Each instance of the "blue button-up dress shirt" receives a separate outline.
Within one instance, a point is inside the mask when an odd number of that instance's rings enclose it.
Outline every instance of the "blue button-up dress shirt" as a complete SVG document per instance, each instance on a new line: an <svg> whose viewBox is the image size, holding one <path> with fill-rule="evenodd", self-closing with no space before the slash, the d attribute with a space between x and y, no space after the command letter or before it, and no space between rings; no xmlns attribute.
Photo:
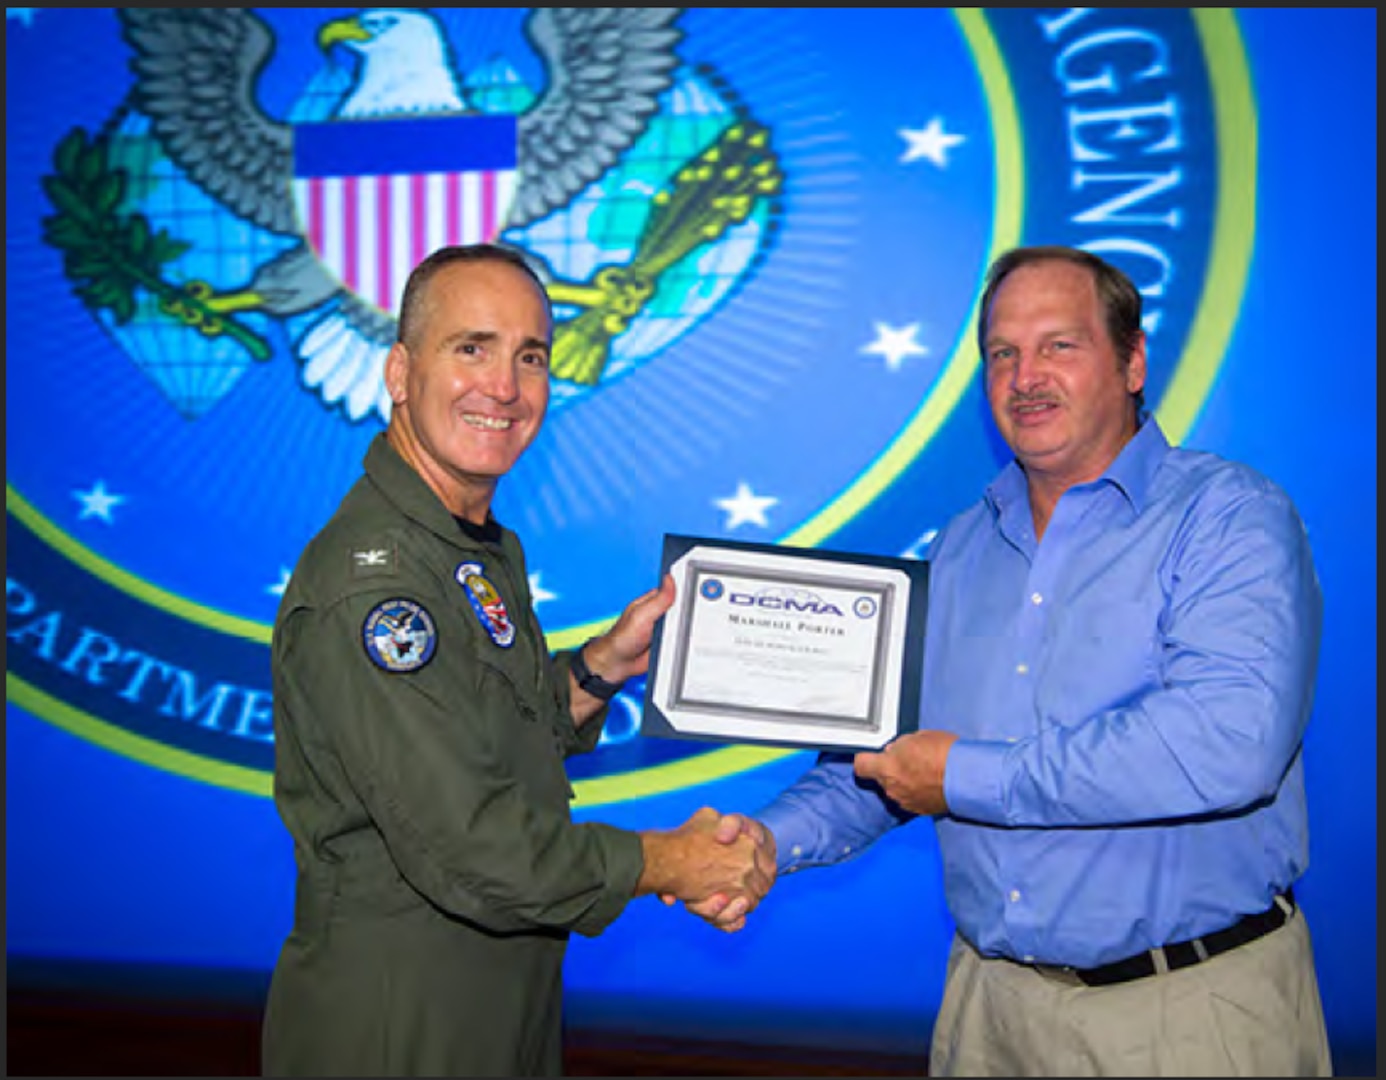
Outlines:
<svg viewBox="0 0 1386 1080"><path fill-rule="evenodd" d="M1173 448L1149 418L1101 478L1064 493L1040 542L1036 540L1025 474L1012 462L976 503L949 523L932 545L920 726L958 733L947 760L944 787L949 812L936 819L947 903L960 933L985 954L1030 962L1089 967L1227 927L1243 914L1264 910L1308 865L1308 833L1300 747L1310 713L1321 626L1321 597L1305 529L1286 493L1251 468L1209 454ZM850 858L909 817L853 775L850 755L827 755L759 815L776 836L781 872Z"/></svg>

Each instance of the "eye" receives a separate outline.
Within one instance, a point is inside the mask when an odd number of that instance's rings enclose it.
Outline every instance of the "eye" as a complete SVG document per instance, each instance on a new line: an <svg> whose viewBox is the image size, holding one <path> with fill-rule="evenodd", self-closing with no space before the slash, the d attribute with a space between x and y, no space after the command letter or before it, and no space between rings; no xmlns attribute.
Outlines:
<svg viewBox="0 0 1386 1080"><path fill-rule="evenodd" d="M530 351L521 355L521 362L526 366L543 369L547 369L549 362L548 354L538 351Z"/></svg>
<svg viewBox="0 0 1386 1080"><path fill-rule="evenodd" d="M990 350L987 355L988 362L994 363L1006 360L1012 357L1014 350L1008 346L999 346Z"/></svg>
<svg viewBox="0 0 1386 1080"><path fill-rule="evenodd" d="M1076 350L1080 348L1080 344L1076 339L1060 338L1054 338L1045 342L1044 347L1044 352L1050 355L1055 355L1064 352Z"/></svg>

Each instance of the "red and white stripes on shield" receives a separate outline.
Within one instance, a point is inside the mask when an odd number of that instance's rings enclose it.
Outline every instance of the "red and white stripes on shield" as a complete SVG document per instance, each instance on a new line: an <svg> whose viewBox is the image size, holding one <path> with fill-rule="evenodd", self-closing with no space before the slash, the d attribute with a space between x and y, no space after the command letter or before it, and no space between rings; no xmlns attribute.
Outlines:
<svg viewBox="0 0 1386 1080"><path fill-rule="evenodd" d="M293 184L306 239L321 259L352 292L389 314L394 312L409 271L429 253L441 246L495 240L514 197L517 179L515 170L415 173L297 178Z"/></svg>

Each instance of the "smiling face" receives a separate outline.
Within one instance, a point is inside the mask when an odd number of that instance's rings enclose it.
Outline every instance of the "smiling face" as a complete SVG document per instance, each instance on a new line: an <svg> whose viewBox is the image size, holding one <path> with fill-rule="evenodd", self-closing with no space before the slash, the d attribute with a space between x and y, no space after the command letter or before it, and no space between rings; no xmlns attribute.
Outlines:
<svg viewBox="0 0 1386 1080"><path fill-rule="evenodd" d="M1051 504L1067 487L1099 477L1137 430L1137 411L1132 395L1143 387L1146 373L1145 340L1138 334L1130 359L1124 361L1112 339L1093 275L1085 268L1056 258L1019 266L1003 279L992 301L983 343L987 394L998 429L1026 471L1032 488L1049 494Z"/></svg>
<svg viewBox="0 0 1386 1080"><path fill-rule="evenodd" d="M455 262L439 268L428 284L405 342L395 343L386 359L385 376L393 404L389 439L455 515L484 524L498 479L511 469L539 432L549 400L549 353L552 329L547 302L538 285L519 269L499 260Z"/></svg>

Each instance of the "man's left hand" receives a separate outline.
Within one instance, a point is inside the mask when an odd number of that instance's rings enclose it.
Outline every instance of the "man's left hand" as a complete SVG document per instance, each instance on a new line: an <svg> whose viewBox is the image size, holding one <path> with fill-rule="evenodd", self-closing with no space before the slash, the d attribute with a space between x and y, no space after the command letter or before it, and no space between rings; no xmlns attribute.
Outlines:
<svg viewBox="0 0 1386 1080"><path fill-rule="evenodd" d="M921 815L945 814L948 808L944 796L944 775L948 752L958 736L953 733L935 730L921 730L897 738L881 751L858 753L854 759L854 771L858 777L875 782L891 800L906 810Z"/></svg>
<svg viewBox="0 0 1386 1080"><path fill-rule="evenodd" d="M665 573L659 586L638 597L627 606L615 623L606 633L590 641L586 648L585 657L590 668L610 681L621 682L647 672L654 625L671 607L675 598L675 584L672 575Z"/></svg>

